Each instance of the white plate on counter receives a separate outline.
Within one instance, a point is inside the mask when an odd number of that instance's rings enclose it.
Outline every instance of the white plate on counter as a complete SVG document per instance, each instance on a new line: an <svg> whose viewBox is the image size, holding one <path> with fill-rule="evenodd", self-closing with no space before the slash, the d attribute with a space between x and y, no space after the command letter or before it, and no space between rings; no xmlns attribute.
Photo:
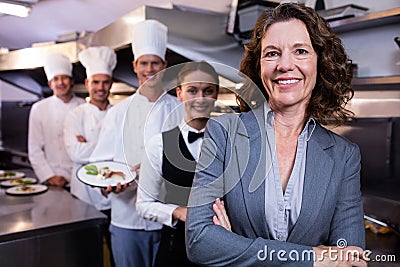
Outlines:
<svg viewBox="0 0 400 267"><path fill-rule="evenodd" d="M11 187L20 185L24 184L26 185L37 184L38 180L35 178L26 177L24 178L20 178L12 179L4 181L3 180L0 184L1 187Z"/></svg>
<svg viewBox="0 0 400 267"><path fill-rule="evenodd" d="M118 183L123 184L130 183L135 179L136 175L135 171L130 171L128 166L124 163L112 161L98 161L100 162L95 162L84 165L77 170L77 176L80 181L91 186L100 187L116 186ZM111 172L107 178L103 175L99 174L101 169L107 169Z"/></svg>
<svg viewBox="0 0 400 267"><path fill-rule="evenodd" d="M0 181L6 180L13 179L21 178L25 176L25 173L16 171L8 170L0 170Z"/></svg>
<svg viewBox="0 0 400 267"><path fill-rule="evenodd" d="M35 184L33 185L22 185L16 186L9 188L6 190L6 194L11 195L18 196L22 196L33 195L43 193L47 191L48 189L47 185Z"/></svg>

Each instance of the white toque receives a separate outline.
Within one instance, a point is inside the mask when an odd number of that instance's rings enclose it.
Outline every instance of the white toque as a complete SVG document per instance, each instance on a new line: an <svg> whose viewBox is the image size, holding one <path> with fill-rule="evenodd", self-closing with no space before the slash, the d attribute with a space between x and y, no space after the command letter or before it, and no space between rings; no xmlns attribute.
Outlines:
<svg viewBox="0 0 400 267"><path fill-rule="evenodd" d="M79 60L86 69L87 78L89 78L95 74L106 74L112 77L112 73L117 63L116 52L115 54L114 50L106 46L99 46L95 47L90 47L86 49L81 51L78 56Z"/></svg>
<svg viewBox="0 0 400 267"><path fill-rule="evenodd" d="M56 75L66 75L72 77L72 64L67 56L63 54L59 53L54 53L56 54L50 54L46 59L44 65L44 70L46 74L48 81L52 80Z"/></svg>
<svg viewBox="0 0 400 267"><path fill-rule="evenodd" d="M154 20L145 20L134 25L132 33L132 50L134 55L135 61L142 55L155 55L159 57L165 62L165 57L167 42L167 32L168 30L166 26L158 21Z"/></svg>

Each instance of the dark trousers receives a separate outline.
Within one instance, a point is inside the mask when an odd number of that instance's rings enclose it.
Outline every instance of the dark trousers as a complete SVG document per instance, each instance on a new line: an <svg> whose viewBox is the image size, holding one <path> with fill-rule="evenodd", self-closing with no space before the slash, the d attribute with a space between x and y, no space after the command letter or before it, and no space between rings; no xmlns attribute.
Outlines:
<svg viewBox="0 0 400 267"><path fill-rule="evenodd" d="M161 232L161 241L159 249L157 254L155 263L154 267L169 267L173 266L186 267L191 267L198 266L188 260L186 252L185 239L185 224L182 222L178 222L177 227L173 228L166 226L164 226Z"/></svg>
<svg viewBox="0 0 400 267"><path fill-rule="evenodd" d="M106 240L106 241L110 256L110 265L113 267L115 267L115 265L112 250L111 241L111 237L109 229L110 224L111 220L111 209L107 209L109 210L101 210L101 212L107 216L107 224L104 226L103 233Z"/></svg>

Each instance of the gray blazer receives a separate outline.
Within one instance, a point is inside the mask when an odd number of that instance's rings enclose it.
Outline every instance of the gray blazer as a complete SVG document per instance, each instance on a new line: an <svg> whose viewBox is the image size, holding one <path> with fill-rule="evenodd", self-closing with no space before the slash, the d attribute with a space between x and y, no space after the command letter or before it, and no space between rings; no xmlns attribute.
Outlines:
<svg viewBox="0 0 400 267"><path fill-rule="evenodd" d="M322 127L317 125L308 143L302 206L297 222L290 231L287 242L271 240L268 232L265 214L265 180L267 169L264 162L270 162L270 153L266 153L266 133L264 123L264 112L262 106L253 111L240 114L228 114L209 120L189 201L186 225L186 241L188 256L193 262L210 266L287 266L313 266L312 247L322 245L337 245L338 241L365 248L365 236L362 201L360 187L360 154L358 146ZM232 227L233 233L213 224L212 219L213 214L212 204L217 197L223 197Z"/></svg>

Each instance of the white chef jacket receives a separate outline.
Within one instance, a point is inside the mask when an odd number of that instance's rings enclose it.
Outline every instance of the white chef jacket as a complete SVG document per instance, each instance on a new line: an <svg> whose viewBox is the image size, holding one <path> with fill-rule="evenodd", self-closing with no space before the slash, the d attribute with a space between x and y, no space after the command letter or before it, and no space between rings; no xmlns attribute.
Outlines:
<svg viewBox="0 0 400 267"><path fill-rule="evenodd" d="M69 112L64 122L64 136L65 146L68 153L73 162L73 169L71 175L71 193L83 201L94 206L99 210L105 210L110 209L110 204L107 198L103 197L99 188L94 188L81 182L77 177L76 173L81 166L89 162L89 158L96 145L104 117L111 105L107 106L106 110L101 110L95 105L88 103L84 103ZM87 142L79 142L76 137L77 135L81 135L85 138Z"/></svg>
<svg viewBox="0 0 400 267"><path fill-rule="evenodd" d="M146 97L140 94L139 89L136 93L118 104L109 110L104 120L97 145L90 158L90 161L107 160L111 160L119 162L125 162L132 166L138 164L144 151L144 138L149 139L155 134L163 131L165 125L164 123L171 113L177 118L170 120L171 127L178 124L183 118L183 110L178 112L173 112L182 103L174 97L165 93L154 103L150 102ZM162 228L161 224L145 220L136 211L136 204L137 185L134 183L123 192L116 194L110 193L111 205L111 224L121 228L140 230L157 230Z"/></svg>
<svg viewBox="0 0 400 267"><path fill-rule="evenodd" d="M138 189L136 207L139 214L147 220L155 221L171 227L175 226L178 220L173 220L172 213L179 206L174 204L169 204L164 202L165 180L162 174L163 150L163 143L162 134L158 134L153 136L146 145L147 154L142 157L140 172L139 188ZM192 143L188 143L188 132L204 132L205 129L197 130L183 122L179 127L186 145L194 159L198 161L203 138L198 139Z"/></svg>
<svg viewBox="0 0 400 267"><path fill-rule="evenodd" d="M69 182L73 164L64 146L63 125L65 117L70 110L85 102L82 98L74 96L68 103L64 103L61 99L54 95L34 104L31 109L29 118L28 139L28 153L30 162L35 173L40 182L44 182L51 177L57 175L64 176Z"/></svg>

